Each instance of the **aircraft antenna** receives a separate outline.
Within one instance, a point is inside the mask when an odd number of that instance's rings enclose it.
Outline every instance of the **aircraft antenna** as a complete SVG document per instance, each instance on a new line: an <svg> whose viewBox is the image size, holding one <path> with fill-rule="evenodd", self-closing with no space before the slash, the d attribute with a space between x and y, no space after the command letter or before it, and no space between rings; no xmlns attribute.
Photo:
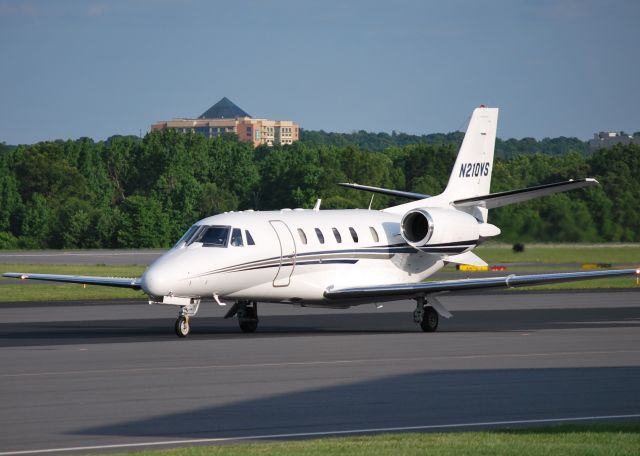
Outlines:
<svg viewBox="0 0 640 456"><path fill-rule="evenodd" d="M314 211L318 211L320 210L321 202L322 201L319 197L319 199L317 199L316 203L313 209Z"/></svg>
<svg viewBox="0 0 640 456"><path fill-rule="evenodd" d="M376 195L372 194L369 206L369 208L367 209L371 210L372 206L373 200L375 196Z"/></svg>

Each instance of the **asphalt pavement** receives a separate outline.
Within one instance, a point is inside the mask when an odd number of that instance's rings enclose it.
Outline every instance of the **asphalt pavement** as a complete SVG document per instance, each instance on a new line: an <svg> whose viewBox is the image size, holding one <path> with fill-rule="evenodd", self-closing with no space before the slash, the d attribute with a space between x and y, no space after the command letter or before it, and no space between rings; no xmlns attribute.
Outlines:
<svg viewBox="0 0 640 456"><path fill-rule="evenodd" d="M284 439L348 433L369 433L384 430L452 430L546 424L572 420L640 419L640 294L636 291L566 293L511 293L441 298L454 313L454 319L441 321L439 333L423 334L412 321L410 301L386 304L381 310L369 305L344 311L299 308L260 303L260 326L256 334L242 334L235 321L221 319L226 309L207 304L195 318L189 339L178 339L173 333L174 309L147 305L144 301L0 303L0 454L46 450L56 453L100 451L146 447L168 447L242 439Z"/></svg>

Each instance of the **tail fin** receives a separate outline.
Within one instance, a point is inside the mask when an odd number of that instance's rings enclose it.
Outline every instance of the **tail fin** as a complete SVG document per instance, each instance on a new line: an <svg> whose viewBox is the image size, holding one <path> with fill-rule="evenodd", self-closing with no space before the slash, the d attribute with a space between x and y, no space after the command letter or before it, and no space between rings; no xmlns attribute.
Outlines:
<svg viewBox="0 0 640 456"><path fill-rule="evenodd" d="M446 188L442 196L451 201L489 194L493 164L498 115L498 108L488 108L481 106L473 111L469 124Z"/></svg>
<svg viewBox="0 0 640 456"><path fill-rule="evenodd" d="M498 116L498 108L488 108L481 106L473 111L469 124L446 188L441 194L431 197L426 194L424 199L384 209L385 212L402 213L415 208L428 206L433 207L450 207L454 201L465 200L489 194L493 164ZM472 208L470 209L460 209L469 212L474 211L474 216L480 220L487 222L487 210L483 208Z"/></svg>

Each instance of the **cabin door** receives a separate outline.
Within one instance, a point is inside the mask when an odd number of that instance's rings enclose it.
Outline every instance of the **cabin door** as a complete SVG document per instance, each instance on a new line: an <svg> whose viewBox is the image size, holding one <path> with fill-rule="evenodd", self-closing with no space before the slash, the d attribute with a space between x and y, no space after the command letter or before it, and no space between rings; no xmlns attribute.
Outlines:
<svg viewBox="0 0 640 456"><path fill-rule="evenodd" d="M290 278L295 268L296 256L296 247L294 238L288 226L282 220L272 220L269 222L276 233L280 247L280 262L278 270L274 278L273 283L273 287L287 287L290 283Z"/></svg>

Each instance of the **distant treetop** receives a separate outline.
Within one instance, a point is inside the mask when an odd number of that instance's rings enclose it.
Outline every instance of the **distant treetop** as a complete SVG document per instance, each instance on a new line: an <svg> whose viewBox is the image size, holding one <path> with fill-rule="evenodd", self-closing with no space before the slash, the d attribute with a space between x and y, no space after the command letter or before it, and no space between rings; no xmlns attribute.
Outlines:
<svg viewBox="0 0 640 456"><path fill-rule="evenodd" d="M330 145L340 147L351 145L365 150L380 151L394 147L399 148L415 144L450 145L459 147L464 137L464 132L457 131L448 133L436 133L425 135L412 135L404 133L398 133L394 130L391 134L361 131L349 133L334 133L322 131L301 130L301 142L310 145ZM518 155L525 155L539 153L554 155L563 155L572 151L587 155L589 151L588 143L577 138L559 137L539 140L531 138L501 140L497 137L495 155L500 158L511 158Z"/></svg>

